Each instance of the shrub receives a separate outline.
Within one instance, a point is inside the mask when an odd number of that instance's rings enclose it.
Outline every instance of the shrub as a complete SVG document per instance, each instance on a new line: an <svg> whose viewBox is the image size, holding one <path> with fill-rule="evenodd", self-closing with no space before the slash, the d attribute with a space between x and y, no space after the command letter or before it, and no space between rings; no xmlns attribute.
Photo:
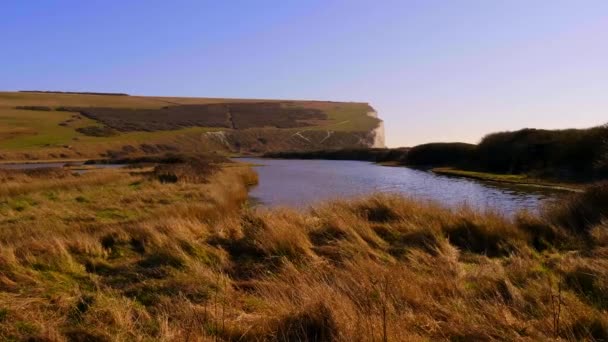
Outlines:
<svg viewBox="0 0 608 342"><path fill-rule="evenodd" d="M75 130L87 136L100 137L106 137L113 136L119 134L114 129L107 127L92 126L88 126L86 127L78 128Z"/></svg>
<svg viewBox="0 0 608 342"><path fill-rule="evenodd" d="M427 144L419 145L410 149L407 155L406 164L418 166L459 166L468 163L471 159L475 150L475 145L463 143L431 143Z"/></svg>
<svg viewBox="0 0 608 342"><path fill-rule="evenodd" d="M264 154L264 157L272 158L295 159L317 159L340 160L356 160L376 162L391 162L404 163L408 150L407 148L396 148L392 149L384 148L360 148L358 149L341 149L327 150L305 151L272 152Z"/></svg>
<svg viewBox="0 0 608 342"><path fill-rule="evenodd" d="M161 163L155 167L153 173L160 182L165 183L175 183L179 181L184 181L192 183L202 183L206 182L209 175L217 169L216 161L223 160L223 158L218 158L202 156L167 155L166 155L165 158L157 158Z"/></svg>
<svg viewBox="0 0 608 342"><path fill-rule="evenodd" d="M476 155L476 166L492 172L509 173L528 173L533 172L541 176L572 179L600 178L607 175L598 162L606 155L607 150L608 126L602 126L587 129L549 130L525 129L513 132L505 132L490 134L483 138L477 148Z"/></svg>

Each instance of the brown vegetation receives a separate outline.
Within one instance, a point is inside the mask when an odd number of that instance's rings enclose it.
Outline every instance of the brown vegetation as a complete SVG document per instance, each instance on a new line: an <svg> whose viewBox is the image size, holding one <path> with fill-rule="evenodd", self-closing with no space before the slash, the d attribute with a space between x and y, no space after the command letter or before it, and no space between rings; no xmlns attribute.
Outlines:
<svg viewBox="0 0 608 342"><path fill-rule="evenodd" d="M24 110L43 111L51 111L52 109L51 107L45 106L16 106L15 109Z"/></svg>
<svg viewBox="0 0 608 342"><path fill-rule="evenodd" d="M255 182L255 173L233 162L207 172L204 182L181 176L174 182L161 182L146 169L106 170L80 175L14 175L12 190L0 189L0 339L62 341L166 340L183 341L248 341L499 340L604 340L608 338L608 237L606 221L605 187L589 191L536 217L522 212L514 221L493 213L481 213L465 208L453 210L400 197L380 195L349 201L326 203L307 212L254 210L246 207L247 185ZM584 205L592 198L595 217L589 217ZM113 174L100 184L96 179ZM28 182L39 176L40 183ZM185 165L184 161L165 165ZM71 180L69 188L61 185Z"/></svg>
<svg viewBox="0 0 608 342"><path fill-rule="evenodd" d="M319 110L285 105L279 102L253 102L251 103L223 103L169 106L157 109L102 108L69 108L70 111L79 112L83 115L100 122L121 132L142 131L173 130L188 127L198 126L203 127L216 127L240 129L259 127L289 128L307 126L306 120L324 120L328 116Z"/></svg>
<svg viewBox="0 0 608 342"><path fill-rule="evenodd" d="M291 128L312 125L306 121L323 120L327 119L327 115L320 110L312 108L304 108L296 106L292 104L286 104L271 102L264 103L234 103L226 104L234 123L234 128L239 129L262 127Z"/></svg>
<svg viewBox="0 0 608 342"><path fill-rule="evenodd" d="M76 131L88 136L99 137L106 137L113 136L117 134L118 134L114 129L107 127L91 126L87 126L85 127L77 128Z"/></svg>

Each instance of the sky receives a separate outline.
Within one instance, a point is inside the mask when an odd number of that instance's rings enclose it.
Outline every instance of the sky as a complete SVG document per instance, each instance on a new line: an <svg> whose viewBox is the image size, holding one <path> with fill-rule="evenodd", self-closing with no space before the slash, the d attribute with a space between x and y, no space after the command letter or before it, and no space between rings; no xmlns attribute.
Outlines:
<svg viewBox="0 0 608 342"><path fill-rule="evenodd" d="M2 0L0 4L2 47L0 51L0 90L36 89L41 90L124 92L135 95L301 99L370 102L385 123L387 145L394 147L439 141L478 142L486 133L524 128L583 128L608 122L608 1L604 0L441 0L250 0L246 1L162 0L107 0L103 1L49 0L34 1Z"/></svg>

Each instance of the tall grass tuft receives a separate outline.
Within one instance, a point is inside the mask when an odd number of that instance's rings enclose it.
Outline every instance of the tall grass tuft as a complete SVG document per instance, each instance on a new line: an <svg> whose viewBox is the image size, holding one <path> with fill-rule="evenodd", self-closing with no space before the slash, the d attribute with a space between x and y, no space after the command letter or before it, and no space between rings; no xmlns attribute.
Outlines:
<svg viewBox="0 0 608 342"><path fill-rule="evenodd" d="M557 225L564 227L577 234L589 234L592 228L608 218L608 182L604 182L590 187L583 193L573 195L568 201L562 202L554 206L548 213L548 218Z"/></svg>

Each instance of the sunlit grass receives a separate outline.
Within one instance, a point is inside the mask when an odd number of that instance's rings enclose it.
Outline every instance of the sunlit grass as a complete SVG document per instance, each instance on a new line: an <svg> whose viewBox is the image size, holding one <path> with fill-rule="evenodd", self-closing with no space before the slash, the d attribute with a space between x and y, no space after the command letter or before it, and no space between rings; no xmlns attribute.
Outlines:
<svg viewBox="0 0 608 342"><path fill-rule="evenodd" d="M607 338L608 235L605 220L605 186L563 202L538 217L523 213L510 220L497 213L475 211L469 208L446 209L440 205L396 196L382 195L323 204L306 211L252 209L247 207L247 186L257 182L257 177L247 165L231 164L212 169L203 179L187 175L189 168L121 169L92 171L76 177L71 171L3 172L0 193L0 338L8 340L240 340L251 341L488 340L599 340ZM175 171L177 179L169 184L158 181L157 175Z"/></svg>

